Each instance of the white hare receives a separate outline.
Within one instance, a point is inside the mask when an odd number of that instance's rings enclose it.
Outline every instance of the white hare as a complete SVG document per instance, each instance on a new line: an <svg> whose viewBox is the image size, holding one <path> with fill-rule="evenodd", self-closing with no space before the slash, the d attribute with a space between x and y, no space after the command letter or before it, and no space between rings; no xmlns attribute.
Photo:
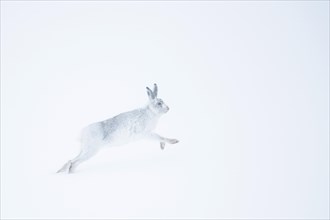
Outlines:
<svg viewBox="0 0 330 220"><path fill-rule="evenodd" d="M153 91L147 87L146 87L149 100L148 104L143 108L136 109L128 112L122 113L112 118L91 124L83 129L81 139L81 150L78 156L73 159L68 161L58 172L65 172L69 173L73 172L78 165L94 156L103 146L115 146L122 145L137 139L146 138L150 138L160 142L160 146L163 151L166 143L173 144L178 143L178 140L163 137L157 134L152 132L155 129L157 122L161 115L169 111L169 107L160 99L157 96L158 89L155 83Z"/></svg>

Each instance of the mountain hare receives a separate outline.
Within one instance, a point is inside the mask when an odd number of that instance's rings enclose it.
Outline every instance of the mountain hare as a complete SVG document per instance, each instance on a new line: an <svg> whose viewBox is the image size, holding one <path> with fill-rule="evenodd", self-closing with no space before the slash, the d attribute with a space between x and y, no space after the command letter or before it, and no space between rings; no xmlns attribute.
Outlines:
<svg viewBox="0 0 330 220"><path fill-rule="evenodd" d="M153 91L150 88L146 87L149 99L149 103L146 107L133 110L128 112L122 113L112 118L91 124L83 129L81 137L81 150L78 156L73 159L68 161L58 172L63 172L72 173L79 164L89 159L93 156L104 146L115 146L122 145L141 138L149 138L160 142L160 147L163 151L165 143L174 144L180 142L177 140L163 137L157 134L152 132L155 129L157 122L161 115L169 111L169 107L161 99L157 98L158 89L155 83Z"/></svg>

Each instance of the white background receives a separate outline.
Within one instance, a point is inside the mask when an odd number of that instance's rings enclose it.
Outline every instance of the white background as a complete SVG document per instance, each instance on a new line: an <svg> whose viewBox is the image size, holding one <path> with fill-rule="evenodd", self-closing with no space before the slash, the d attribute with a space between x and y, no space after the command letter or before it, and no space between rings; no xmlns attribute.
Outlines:
<svg viewBox="0 0 330 220"><path fill-rule="evenodd" d="M329 1L223 2L133 2L62 2L58 1L22 2L1 1L1 218L8 218L217 218L329 218ZM163 135L179 139L180 144L167 146L162 152L158 143L143 141L133 143L123 147L106 149L79 167L77 173L70 175L54 174L67 161L79 152L78 136L81 128L89 124L144 105L147 101L145 86L151 86L155 81L159 86L159 95L172 108L160 121L156 131Z"/></svg>

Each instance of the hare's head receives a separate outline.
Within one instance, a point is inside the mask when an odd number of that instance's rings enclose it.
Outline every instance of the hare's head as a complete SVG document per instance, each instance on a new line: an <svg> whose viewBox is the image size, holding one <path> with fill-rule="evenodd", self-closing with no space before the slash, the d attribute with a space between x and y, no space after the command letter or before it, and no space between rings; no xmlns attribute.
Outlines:
<svg viewBox="0 0 330 220"><path fill-rule="evenodd" d="M149 98L149 103L148 105L150 109L154 112L158 114L163 114L169 111L169 107L164 103L162 99L158 98L157 95L158 91L157 84L154 84L154 88L152 91L150 88L146 87L148 96Z"/></svg>

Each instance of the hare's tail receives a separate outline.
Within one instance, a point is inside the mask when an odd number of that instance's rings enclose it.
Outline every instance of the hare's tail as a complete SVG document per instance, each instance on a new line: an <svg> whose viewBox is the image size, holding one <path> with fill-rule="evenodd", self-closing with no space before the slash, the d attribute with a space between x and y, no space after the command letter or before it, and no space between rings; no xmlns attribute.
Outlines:
<svg viewBox="0 0 330 220"><path fill-rule="evenodd" d="M68 162L64 164L62 168L57 171L57 173L66 172L66 173L70 173L71 172L72 164L71 160L68 161Z"/></svg>

